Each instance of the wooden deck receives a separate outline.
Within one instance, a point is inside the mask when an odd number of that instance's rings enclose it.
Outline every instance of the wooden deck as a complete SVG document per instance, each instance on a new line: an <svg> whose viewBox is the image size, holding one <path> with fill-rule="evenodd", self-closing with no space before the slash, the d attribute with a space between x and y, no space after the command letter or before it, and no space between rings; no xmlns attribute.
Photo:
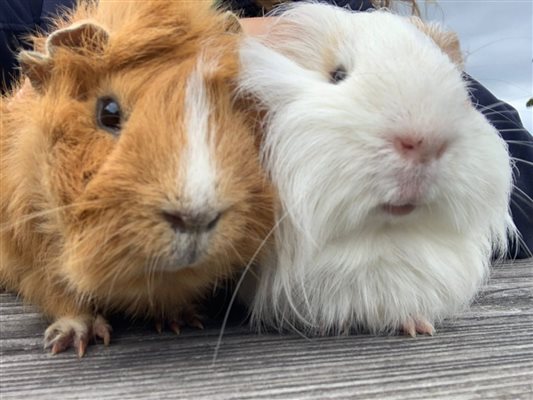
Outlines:
<svg viewBox="0 0 533 400"><path fill-rule="evenodd" d="M368 335L307 339L295 335L255 334L234 323L226 330L216 364L212 365L213 354L218 337L220 321L211 321L204 331L187 330L178 337L168 331L158 336L150 326L132 325L124 321L116 323L111 345L107 349L101 344L90 346L85 358L79 361L71 351L53 357L42 350L42 335L46 325L35 310L24 306L11 294L0 293L1 338L0 399L31 399L98 398L121 399L135 398L150 399L203 398L226 399L346 398L371 399L533 399L533 259L495 267L490 282L469 312L438 327L435 337L373 337Z"/></svg>

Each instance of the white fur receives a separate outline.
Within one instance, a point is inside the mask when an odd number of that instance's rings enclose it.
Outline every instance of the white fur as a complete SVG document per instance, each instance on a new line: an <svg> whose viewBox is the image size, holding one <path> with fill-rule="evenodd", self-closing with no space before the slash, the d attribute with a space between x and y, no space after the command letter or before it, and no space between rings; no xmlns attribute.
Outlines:
<svg viewBox="0 0 533 400"><path fill-rule="evenodd" d="M189 202L191 208L208 209L213 208L216 198L216 171L213 140L214 135L210 134L209 118L211 108L203 76L203 63L199 62L187 83L185 97L185 107L187 143L187 155L182 159L181 167L185 172L185 187L183 192L185 208Z"/></svg>
<svg viewBox="0 0 533 400"><path fill-rule="evenodd" d="M200 60L193 71L187 82L185 90L185 105L184 109L186 141L186 150L181 158L176 180L176 186L182 186L179 201L179 211L198 220L201 224L205 225L217 215L219 207L216 185L217 179L217 173L214 143L214 134L210 125L211 106L205 82L204 75L212 66ZM177 231L175 240L173 244L173 262L165 266L165 271L173 271L194 266L208 252L212 231L204 229L195 230ZM171 213L174 208L170 208Z"/></svg>
<svg viewBox="0 0 533 400"><path fill-rule="evenodd" d="M403 18L383 12L357 13L321 4L304 4L291 7L274 27L266 43L288 58L249 38L241 48L242 74L241 89L256 95L269 111L262 151L264 163L279 191L281 205L277 213L280 228L276 231L274 256L263 261L252 307L253 322L281 328L298 328L312 334L342 331L347 328L360 326L373 332L389 332L397 329L412 317L422 317L433 323L453 315L469 304L487 275L492 252L505 249L507 232L514 230L508 209L512 178L511 167L505 144L496 131L471 104L459 70L431 39ZM390 144L394 134L416 132L431 142L445 141L448 147L441 158L421 167L407 163ZM382 210L382 203L403 204L414 197L417 203L415 211L407 216L393 217ZM329 71L342 64L350 75L338 84L329 83Z"/></svg>

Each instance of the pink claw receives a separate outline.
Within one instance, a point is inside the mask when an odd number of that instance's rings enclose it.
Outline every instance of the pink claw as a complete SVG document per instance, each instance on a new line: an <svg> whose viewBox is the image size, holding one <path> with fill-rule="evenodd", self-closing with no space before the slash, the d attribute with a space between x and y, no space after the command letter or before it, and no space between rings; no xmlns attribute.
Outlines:
<svg viewBox="0 0 533 400"><path fill-rule="evenodd" d="M432 324L426 319L422 317L423 318L409 318L406 322L402 324L400 328L403 332L403 333L412 337L416 337L416 333L422 334L426 334L431 336L434 334L435 330Z"/></svg>

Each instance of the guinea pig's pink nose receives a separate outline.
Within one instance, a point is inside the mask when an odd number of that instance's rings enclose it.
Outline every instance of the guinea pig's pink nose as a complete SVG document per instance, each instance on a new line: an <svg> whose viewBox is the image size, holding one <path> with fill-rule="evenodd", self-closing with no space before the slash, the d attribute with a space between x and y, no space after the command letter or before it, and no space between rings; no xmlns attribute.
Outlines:
<svg viewBox="0 0 533 400"><path fill-rule="evenodd" d="M162 212L163 217L171 226L176 231L185 233L195 231L208 231L214 229L220 220L221 213L209 214L191 214L178 211L170 211L166 210Z"/></svg>
<svg viewBox="0 0 533 400"><path fill-rule="evenodd" d="M399 135L393 138L393 145L397 152L405 158L420 163L425 163L435 159L439 159L443 154L446 149L447 145L444 141L437 139L420 138L420 137L413 135Z"/></svg>

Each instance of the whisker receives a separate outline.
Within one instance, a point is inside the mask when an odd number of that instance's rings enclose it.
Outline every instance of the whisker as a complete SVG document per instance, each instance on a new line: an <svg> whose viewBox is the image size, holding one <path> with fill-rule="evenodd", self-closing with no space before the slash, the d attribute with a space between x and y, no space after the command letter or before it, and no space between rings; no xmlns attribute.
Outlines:
<svg viewBox="0 0 533 400"><path fill-rule="evenodd" d="M311 338L307 336L306 336L304 332L299 330L297 326L291 323L290 320L286 319L288 320L283 321L290 327L291 331L297 334L304 339L308 341L311 341Z"/></svg>
<svg viewBox="0 0 533 400"><path fill-rule="evenodd" d="M474 50L470 51L468 51L466 56L468 57L492 45L502 41L520 40L525 39L528 37L526 36L507 36L509 37L498 38L478 47Z"/></svg>
<svg viewBox="0 0 533 400"><path fill-rule="evenodd" d="M519 187L516 186L512 189L514 189L517 195L521 196L521 199L524 200L525 203L529 202L532 206L533 204L533 199L525 192L521 189Z"/></svg>
<svg viewBox="0 0 533 400"><path fill-rule="evenodd" d="M501 102L490 104L492 105L486 106L478 105L478 109L481 110L482 114L485 115L494 115L499 114L505 119L497 121L492 121L495 122L510 122L514 123L515 121L512 119L503 114L511 112L508 110L495 110L493 107L504 105L506 105L506 103L502 101ZM490 113L485 112L490 110Z"/></svg>
<svg viewBox="0 0 533 400"><path fill-rule="evenodd" d="M503 110L499 111L495 111L487 112L483 112L483 115L488 116L488 115L503 114L512 114L516 115L517 112L514 110Z"/></svg>
<svg viewBox="0 0 533 400"><path fill-rule="evenodd" d="M154 303L155 281L155 277L157 262L160 256L158 253L157 257L150 256L148 259L147 265L145 266L146 270L146 282L147 288L146 286L148 301L150 308L154 309Z"/></svg>
<svg viewBox="0 0 533 400"><path fill-rule="evenodd" d="M522 237L520 233L517 232L517 233L513 239L514 240L518 241L518 246L516 246L516 251L514 257L515 259L519 248L522 248L526 254L527 258L529 258L533 257L533 254L529 249L527 245Z"/></svg>
<svg viewBox="0 0 533 400"><path fill-rule="evenodd" d="M507 119L491 119L491 122L492 124L497 123L506 123L511 122L509 123L515 124L516 121L505 118ZM528 131L524 128L522 129L517 129L521 131L527 132ZM489 115L484 113L483 115Z"/></svg>
<svg viewBox="0 0 533 400"><path fill-rule="evenodd" d="M530 143L525 141L520 141L506 140L507 143L509 143L521 145L531 147L533 147L533 142Z"/></svg>
<svg viewBox="0 0 533 400"><path fill-rule="evenodd" d="M48 210L38 211L29 214L24 216L20 219L12 223L8 223L0 224L0 233L13 228L37 218L44 217L51 214L71 208L89 205L97 203L94 201L87 201L89 202L73 203L68 205L56 207Z"/></svg>
<svg viewBox="0 0 533 400"><path fill-rule="evenodd" d="M516 157L512 157L510 158L514 161L521 162L527 165L532 166L533 166L533 162L526 160L521 159Z"/></svg>
<svg viewBox="0 0 533 400"><path fill-rule="evenodd" d="M211 366L214 367L215 366L221 344L222 339L227 323L231 309L236 299L239 290L242 284L247 273L255 259L270 237L275 231L288 214L285 214L278 220L274 226L268 233L262 241L252 256L250 260L243 271L235 287L222 323L221 329L214 352Z"/></svg>
<svg viewBox="0 0 533 400"><path fill-rule="evenodd" d="M235 253L236 257L238 258L241 263L241 264L245 264L245 262L238 250L236 249L234 245L231 241L232 240L229 240L225 243L228 244Z"/></svg>
<svg viewBox="0 0 533 400"><path fill-rule="evenodd" d="M514 205L516 209L518 209L523 216L527 218L529 217L528 213L526 213L523 209L518 203L517 201L511 198L510 200L513 205ZM514 217L516 217L515 215Z"/></svg>

